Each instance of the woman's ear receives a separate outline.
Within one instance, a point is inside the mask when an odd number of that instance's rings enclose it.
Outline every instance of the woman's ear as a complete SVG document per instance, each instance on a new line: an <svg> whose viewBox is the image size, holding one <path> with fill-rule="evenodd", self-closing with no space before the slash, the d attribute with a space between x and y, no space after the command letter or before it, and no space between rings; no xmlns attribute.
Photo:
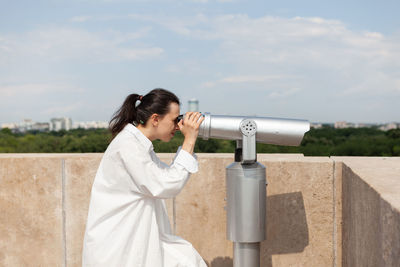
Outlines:
<svg viewBox="0 0 400 267"><path fill-rule="evenodd" d="M160 116L157 114L155 113L151 115L150 120L153 126L156 127L157 127L159 122Z"/></svg>

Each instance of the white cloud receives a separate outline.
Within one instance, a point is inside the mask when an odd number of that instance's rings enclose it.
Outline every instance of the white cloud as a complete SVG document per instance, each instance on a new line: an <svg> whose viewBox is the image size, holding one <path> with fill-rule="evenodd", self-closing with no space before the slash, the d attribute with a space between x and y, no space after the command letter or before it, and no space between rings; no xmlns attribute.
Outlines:
<svg viewBox="0 0 400 267"><path fill-rule="evenodd" d="M37 95L45 94L50 92L54 93L59 92L79 92L84 89L74 86L63 84L59 84L37 83L24 83L22 84L4 85L0 85L0 95L2 96L2 100L6 100L9 97L21 96L26 97Z"/></svg>
<svg viewBox="0 0 400 267"><path fill-rule="evenodd" d="M270 77L284 75L302 77L299 86L311 89L323 86L328 90L335 90L339 93L348 94L358 93L362 91L376 92L378 87L388 93L398 92L398 79L400 64L400 41L394 36L386 36L378 32L354 31L350 29L341 21L318 18L285 18L268 16L257 18L251 18L246 15L228 15L213 17L206 17L198 15L199 19L194 19L189 22L185 19L175 23L176 27L164 26L176 33L188 36L204 42L211 40L218 42L219 48L216 53L218 60L234 66L241 75L223 78L219 83L258 82L271 83ZM215 85L216 81L208 82L207 86ZM175 28L185 28L185 32L180 31ZM264 72L272 75L264 76Z"/></svg>
<svg viewBox="0 0 400 267"><path fill-rule="evenodd" d="M285 78L284 76L280 76L276 75L277 76L261 75L241 75L237 76L234 76L226 77L220 80L221 83L260 83L270 81L272 80Z"/></svg>
<svg viewBox="0 0 400 267"><path fill-rule="evenodd" d="M180 67L176 65L170 65L166 67L165 70L166 72L173 73L181 73L182 71L181 67Z"/></svg>
<svg viewBox="0 0 400 267"><path fill-rule="evenodd" d="M268 97L273 98L285 98L295 94L302 90L299 89L301 88L289 88L287 89L283 89L278 91L274 91L268 94Z"/></svg>
<svg viewBox="0 0 400 267"><path fill-rule="evenodd" d="M74 17L73 17L69 20L72 22L85 22L90 20L91 18L92 20L92 16L76 16Z"/></svg>
<svg viewBox="0 0 400 267"><path fill-rule="evenodd" d="M85 106L84 103L80 102L76 102L78 103L67 104L67 105L64 104L60 105L59 103L55 104L50 103L49 105L51 105L48 107L43 109L40 113L49 117L60 116L64 116L65 114L69 114L74 111L80 110Z"/></svg>
<svg viewBox="0 0 400 267"><path fill-rule="evenodd" d="M213 81L207 81L202 83L199 87L208 88L214 88L223 86L227 86L234 87L239 86L240 88L244 85L245 86L252 85L250 86L255 86L256 90L260 91L271 90L270 86L282 87L282 84L286 84L287 86L291 86L290 84L295 82L298 78L298 77L286 75L237 75L233 76L229 76ZM272 92L266 95L273 97L277 97L278 93ZM288 96L292 94L284 94ZM281 95L283 93L279 93Z"/></svg>
<svg viewBox="0 0 400 267"><path fill-rule="evenodd" d="M398 43L377 32L359 32L350 30L343 22L336 20L328 20L316 17L310 18L297 17L293 18L287 18L266 16L258 18L251 18L246 15L226 15L211 17L200 14L194 16L181 18L161 16L154 16L138 14L131 14L127 18L159 25L177 34L186 36L196 40L210 41L208 40L218 41L223 56L231 61L249 63L289 63L302 64L311 62L318 65L343 68L343 61L373 60L382 59L382 57L399 57L400 53Z"/></svg>
<svg viewBox="0 0 400 267"><path fill-rule="evenodd" d="M183 18L176 18L178 17L148 15L142 14L131 14L127 16L127 19L137 20L150 23L153 23L168 29L174 32L179 34L188 36L193 35L192 28L194 28L209 23L209 18L202 14L199 14L194 16Z"/></svg>
<svg viewBox="0 0 400 267"><path fill-rule="evenodd" d="M157 57L161 55L164 51L162 48L154 46L147 46L135 41L146 36L151 29L150 27L145 27L135 32L124 33L116 31L109 31L97 33L75 28L55 27L51 28L39 29L18 35L4 36L0 39L0 59L6 59L10 62L27 59L42 61L73 60L89 62L101 62L124 61L138 60Z"/></svg>
<svg viewBox="0 0 400 267"><path fill-rule="evenodd" d="M217 83L215 82L207 81L209 82L203 82L200 86L200 88L210 88L215 87Z"/></svg>

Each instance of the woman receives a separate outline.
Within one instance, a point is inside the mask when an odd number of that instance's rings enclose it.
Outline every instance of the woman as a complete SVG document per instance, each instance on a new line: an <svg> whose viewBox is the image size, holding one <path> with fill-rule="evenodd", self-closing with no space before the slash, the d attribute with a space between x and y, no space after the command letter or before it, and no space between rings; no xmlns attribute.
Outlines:
<svg viewBox="0 0 400 267"><path fill-rule="evenodd" d="M84 240L82 266L115 266L122 267L126 266L161 267L205 267L206 265L199 254L190 243L172 234L163 199L175 197L181 190L189 178L190 173L195 173L198 169L198 163L193 152L200 125L204 119L199 112L188 112L183 120L178 122L178 117L180 113L179 100L173 93L163 89L155 89L144 96L133 94L129 95L111 120L110 127L113 137L112 141L105 152L100 164L93 184ZM172 164L168 165L160 161L153 149L152 141L158 139L168 143L178 129L184 136L184 142L177 152Z"/></svg>

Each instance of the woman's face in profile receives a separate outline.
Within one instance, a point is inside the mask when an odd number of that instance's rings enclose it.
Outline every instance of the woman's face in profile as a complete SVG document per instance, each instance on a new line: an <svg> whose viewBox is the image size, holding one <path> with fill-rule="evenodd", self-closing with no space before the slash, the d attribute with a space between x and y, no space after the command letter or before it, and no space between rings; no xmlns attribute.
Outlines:
<svg viewBox="0 0 400 267"><path fill-rule="evenodd" d="M180 114L180 108L178 104L174 103L170 103L169 112L160 119L159 122L157 129L157 139L159 139L165 142L169 142L172 138L177 130L179 130L179 128L177 124L177 118Z"/></svg>

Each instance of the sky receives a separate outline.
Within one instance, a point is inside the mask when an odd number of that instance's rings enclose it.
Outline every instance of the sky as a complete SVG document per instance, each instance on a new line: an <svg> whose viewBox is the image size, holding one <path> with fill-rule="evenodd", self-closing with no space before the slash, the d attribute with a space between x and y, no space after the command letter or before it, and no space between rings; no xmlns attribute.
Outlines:
<svg viewBox="0 0 400 267"><path fill-rule="evenodd" d="M145 94L155 88L164 88L175 93L181 100L181 112L187 112L187 100L194 98L199 100L200 111L221 115L236 115L304 119L314 122L329 122L342 121L368 123L400 122L400 2L396 0L373 1L369 0L326 1L308 0L255 1L233 0L62 0L10 1L0 0L1 7L0 14L0 123L21 122L24 118L46 123L53 117L70 117L74 121L108 121L130 93Z"/></svg>

